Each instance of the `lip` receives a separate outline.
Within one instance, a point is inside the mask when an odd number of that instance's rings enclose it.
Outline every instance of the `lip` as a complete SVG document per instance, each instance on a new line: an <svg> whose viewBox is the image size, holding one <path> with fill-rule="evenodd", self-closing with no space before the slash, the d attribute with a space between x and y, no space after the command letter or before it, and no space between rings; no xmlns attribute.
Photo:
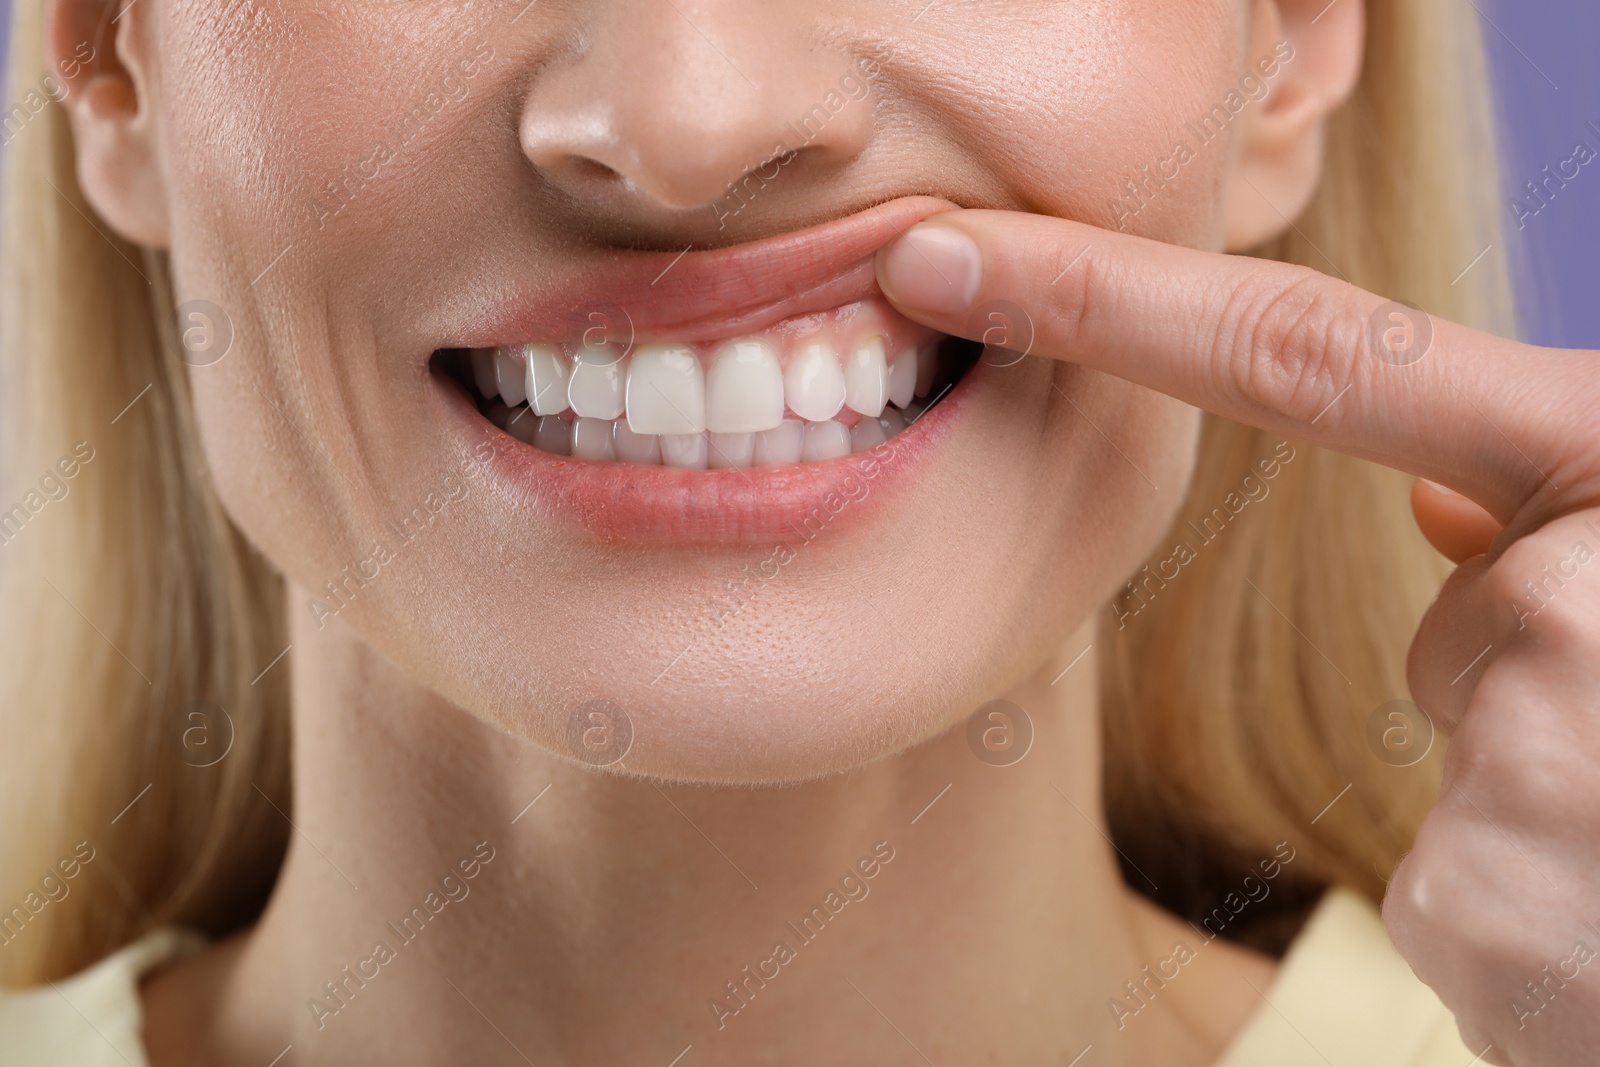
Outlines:
<svg viewBox="0 0 1600 1067"><path fill-rule="evenodd" d="M448 379L435 384L445 417L466 454L481 460L481 444L487 442L494 453L483 462L486 476L501 498L533 516L567 523L575 530L603 543L666 546L800 545L862 522L890 502L934 462L966 404L967 393L987 368L980 362L936 405L905 430L876 448L821 462L698 471L606 461L578 460L545 452L517 440L487 421L462 389Z"/></svg>
<svg viewBox="0 0 1600 1067"><path fill-rule="evenodd" d="M903 197L844 217L787 233L715 249L675 253L618 251L531 294L516 294L490 307L448 344L452 347L490 347L536 341L575 340L598 324L606 329L606 340L628 342L649 340L708 341L761 330L790 317L826 310L879 295L872 259L877 249L919 221L958 205L931 196Z"/></svg>
<svg viewBox="0 0 1600 1067"><path fill-rule="evenodd" d="M793 547L859 524L885 507L936 460L985 370L980 361L950 392L905 430L877 448L820 462L697 471L557 456L519 441L490 423L458 384L443 374L433 382L443 421L466 453L481 463L497 495L534 518L566 524L575 532L602 543L664 546L788 545ZM709 341L759 331L794 316L819 312L879 295L872 263L877 249L922 219L955 206L932 197L908 197L802 230L712 250L681 253L619 253L533 297L515 299L498 306L454 345L476 347L571 338L586 309L625 310L629 340Z"/></svg>

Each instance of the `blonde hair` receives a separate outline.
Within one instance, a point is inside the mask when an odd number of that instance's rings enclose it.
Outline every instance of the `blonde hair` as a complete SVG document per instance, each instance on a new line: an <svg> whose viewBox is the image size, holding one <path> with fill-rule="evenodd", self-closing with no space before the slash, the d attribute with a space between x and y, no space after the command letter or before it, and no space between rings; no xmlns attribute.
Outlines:
<svg viewBox="0 0 1600 1067"><path fill-rule="evenodd" d="M0 509L23 502L14 537L0 510L4 616L0 858L0 983L25 985L73 972L155 926L178 922L217 934L249 923L259 911L282 862L288 805L287 671L262 671L285 647L281 580L230 523L204 470L163 257L123 242L97 223L76 184L72 139L61 108L43 105L7 147L1 304L6 481ZM1376 899L1434 793L1437 756L1405 770L1381 762L1365 744L1366 717L1384 700L1404 696L1403 654L1412 629L1444 570L1410 523L1403 476L1299 444L1254 514L1228 528L1123 628L1112 618L1103 637L1107 815L1119 846L1179 912L1196 913L1287 840L1296 850L1290 881L1302 887L1348 884ZM1453 0L1368 0L1369 41L1361 86L1331 124L1324 184L1305 217L1261 255L1315 266L1449 318L1504 332L1510 322L1480 45L1471 11ZM1203 519L1274 445L1263 434L1213 418L1206 426L1199 473L1179 524ZM43 2L15 3L9 99L39 87ZM199 727L232 744L226 759L200 767L184 734ZM25 899L25 922L13 937L4 920ZM1492 249L1455 285L1450 279L1488 244ZM197 700L227 711L191 720ZM40 893L46 876L69 894Z"/></svg>

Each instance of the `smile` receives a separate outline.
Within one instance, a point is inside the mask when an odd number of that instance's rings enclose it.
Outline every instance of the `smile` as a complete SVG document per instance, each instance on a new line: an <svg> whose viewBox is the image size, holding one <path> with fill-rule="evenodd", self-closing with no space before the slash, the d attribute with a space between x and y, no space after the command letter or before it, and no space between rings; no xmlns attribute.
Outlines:
<svg viewBox="0 0 1600 1067"><path fill-rule="evenodd" d="M895 312L875 284L874 251L948 202L909 196L807 228L740 244L683 253L606 253L542 285L512 285L486 296L436 343L429 361L438 413L464 454L481 462L496 496L536 522L557 522L598 541L658 546L772 544L814 529L861 528L929 475L989 376L977 344L930 330Z"/></svg>
<svg viewBox="0 0 1600 1067"><path fill-rule="evenodd" d="M764 330L722 341L614 343L599 340L505 345L440 353L445 369L469 393L482 416L512 437L542 452L585 460L702 470L822 462L874 448L899 435L948 394L977 357L979 346L942 335L903 318L878 297L783 320Z"/></svg>

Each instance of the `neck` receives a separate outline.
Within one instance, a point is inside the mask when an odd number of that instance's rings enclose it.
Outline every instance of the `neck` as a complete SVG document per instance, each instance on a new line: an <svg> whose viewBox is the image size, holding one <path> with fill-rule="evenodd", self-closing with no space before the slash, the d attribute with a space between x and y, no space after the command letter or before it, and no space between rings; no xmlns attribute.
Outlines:
<svg viewBox="0 0 1600 1067"><path fill-rule="evenodd" d="M578 766L498 732L413 684L342 626L294 636L294 835L274 897L255 929L145 993L153 1018L186 979L210 1042L204 1062L266 1063L292 1042L295 1063L460 1061L487 1064L836 1062L1067 1063L1092 1044L1096 1063L1207 1063L1254 1003L1207 1004L1204 978L1170 983L1136 1019L1118 1018L1107 1004L1182 939L1199 948L1190 928L1131 897L1100 821L1098 728L1092 656L1050 684L1090 632L1008 695L1034 722L1033 746L1019 763L1001 768L975 758L963 726L906 753L826 780L780 788L718 788L657 783ZM1219 944L1200 953L1205 970L1232 969L1244 955Z"/></svg>

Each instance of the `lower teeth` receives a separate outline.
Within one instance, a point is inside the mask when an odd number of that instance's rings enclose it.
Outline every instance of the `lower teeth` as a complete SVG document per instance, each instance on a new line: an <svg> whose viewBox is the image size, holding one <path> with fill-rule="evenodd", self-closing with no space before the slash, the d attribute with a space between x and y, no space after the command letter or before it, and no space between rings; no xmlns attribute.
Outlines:
<svg viewBox="0 0 1600 1067"><path fill-rule="evenodd" d="M879 419L863 418L849 428L838 421L812 422L786 418L777 428L757 433L731 434L705 432L694 434L642 435L631 432L625 419L607 420L572 416L571 411L558 415L535 416L524 404L512 409L495 400L485 412L490 421L520 441L547 453L582 459L669 466L684 469L720 469L827 460L877 447L900 433L926 409L915 402L903 411L890 406Z"/></svg>

